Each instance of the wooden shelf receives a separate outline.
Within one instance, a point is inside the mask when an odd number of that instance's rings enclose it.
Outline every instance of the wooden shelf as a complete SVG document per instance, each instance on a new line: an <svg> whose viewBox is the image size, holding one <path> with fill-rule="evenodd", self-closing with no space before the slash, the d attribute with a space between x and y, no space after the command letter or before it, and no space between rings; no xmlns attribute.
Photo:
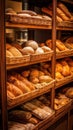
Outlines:
<svg viewBox="0 0 73 130"><path fill-rule="evenodd" d="M61 1L66 3L73 4L73 0L61 0Z"/></svg>
<svg viewBox="0 0 73 130"><path fill-rule="evenodd" d="M17 24L6 22L6 28L17 28L24 29L22 28L35 29L52 29L51 25L43 25L37 26L39 25L33 25L21 24Z"/></svg>
<svg viewBox="0 0 73 130"><path fill-rule="evenodd" d="M56 122L61 118L67 114L70 109L71 105L67 104L69 105L66 105L65 109L60 113L57 115L55 113L55 117L51 120L53 121L48 122L43 126L39 129L41 130L45 130L55 123Z"/></svg>
<svg viewBox="0 0 73 130"><path fill-rule="evenodd" d="M52 26L50 25L38 25L40 26L36 25L32 25L22 24L17 24L6 22L6 28L16 28L14 29L18 28L23 29L23 28L34 29L48 29L46 30L51 29L52 29ZM59 26L56 27L57 30L64 30L73 31L73 22L71 26L70 24L70 27L66 25L66 26L61 23L57 25ZM64 22L63 21L63 23L64 23ZM60 26L60 24L61 24L61 25Z"/></svg>
<svg viewBox="0 0 73 130"><path fill-rule="evenodd" d="M56 54L56 59L59 59L71 56L73 56L73 49L71 50L66 51L68 50L65 51L60 51L60 52Z"/></svg>
<svg viewBox="0 0 73 130"><path fill-rule="evenodd" d="M28 101L33 99L46 93L50 92L50 89L54 87L55 80L52 81L46 86L39 89L37 89L28 93L22 95L8 101L8 110L13 108Z"/></svg>
<svg viewBox="0 0 73 130"><path fill-rule="evenodd" d="M69 76L68 76L64 78L57 81L56 80L56 85L55 89L59 88L73 81L73 75Z"/></svg>

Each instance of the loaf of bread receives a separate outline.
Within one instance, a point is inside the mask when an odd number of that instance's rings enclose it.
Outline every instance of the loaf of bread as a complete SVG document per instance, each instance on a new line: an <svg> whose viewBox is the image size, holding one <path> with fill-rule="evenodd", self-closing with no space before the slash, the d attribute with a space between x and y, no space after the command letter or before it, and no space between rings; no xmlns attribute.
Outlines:
<svg viewBox="0 0 73 130"><path fill-rule="evenodd" d="M35 54L43 54L44 52L44 50L40 47L38 47L35 52Z"/></svg>
<svg viewBox="0 0 73 130"><path fill-rule="evenodd" d="M30 74L30 70L24 70L26 71L22 71L21 75L25 78L28 78Z"/></svg>
<svg viewBox="0 0 73 130"><path fill-rule="evenodd" d="M56 79L63 79L64 77L60 72L56 72L55 75Z"/></svg>
<svg viewBox="0 0 73 130"><path fill-rule="evenodd" d="M19 80L15 77L13 76L9 76L8 79L8 81L18 87L23 93L30 92L30 90L26 85L26 84Z"/></svg>
<svg viewBox="0 0 73 130"><path fill-rule="evenodd" d="M57 6L57 15L64 21L69 21L69 17L67 17L65 13L59 8Z"/></svg>
<svg viewBox="0 0 73 130"><path fill-rule="evenodd" d="M48 82L52 81L52 78L50 76L46 75L42 76L39 77L39 81L40 83L44 82Z"/></svg>
<svg viewBox="0 0 73 130"><path fill-rule="evenodd" d="M38 43L36 41L32 40L28 40L25 45L25 46L32 47L35 51L38 47Z"/></svg>
<svg viewBox="0 0 73 130"><path fill-rule="evenodd" d="M42 120L44 119L49 115L48 112L47 112L44 110L38 107L30 102L31 103L27 102L26 104L22 105L22 109L26 109L32 112L33 114L33 115Z"/></svg>
<svg viewBox="0 0 73 130"><path fill-rule="evenodd" d="M45 97L47 96L43 95L38 98L41 102L43 102L46 106L50 106L50 101Z"/></svg>
<svg viewBox="0 0 73 130"><path fill-rule="evenodd" d="M8 130L32 130L36 127L31 123L24 124L12 121L9 121L8 124Z"/></svg>
<svg viewBox="0 0 73 130"><path fill-rule="evenodd" d="M8 82L7 83L7 90L9 90L15 97L23 94L24 93L20 90L22 89L20 89L13 84Z"/></svg>
<svg viewBox="0 0 73 130"><path fill-rule="evenodd" d="M11 91L7 90L7 99L11 99L15 98L15 96Z"/></svg>
<svg viewBox="0 0 73 130"><path fill-rule="evenodd" d="M16 72L14 76L25 84L26 84L26 85L29 89L30 90L34 90L35 88L33 84L25 78L19 74L17 73Z"/></svg>
<svg viewBox="0 0 73 130"><path fill-rule="evenodd" d="M69 88L66 92L65 95L70 98L73 98L73 87Z"/></svg>
<svg viewBox="0 0 73 130"><path fill-rule="evenodd" d="M10 112L9 113L9 120L11 120L22 123L27 122L32 116L33 115L29 112L21 110L14 110Z"/></svg>
<svg viewBox="0 0 73 130"><path fill-rule="evenodd" d="M37 77L38 79L39 75L39 70L37 69L32 69L30 72L30 77Z"/></svg>
<svg viewBox="0 0 73 130"><path fill-rule="evenodd" d="M43 52L48 52L52 50L48 47L46 46L42 46L44 47L40 47L45 51Z"/></svg>
<svg viewBox="0 0 73 130"><path fill-rule="evenodd" d="M59 1L58 6L64 13L65 13L67 17L71 18L71 14L68 9L65 5L66 4L64 4L60 2Z"/></svg>
<svg viewBox="0 0 73 130"><path fill-rule="evenodd" d="M56 72L60 72L61 73L63 69L63 66L59 63L57 61L56 66Z"/></svg>
<svg viewBox="0 0 73 130"><path fill-rule="evenodd" d="M65 46L60 40L56 40L56 46L60 51L67 50L67 46L66 48Z"/></svg>
<svg viewBox="0 0 73 130"><path fill-rule="evenodd" d="M38 119L35 117L31 117L28 121L28 122L33 124L36 125L40 122L39 119Z"/></svg>
<svg viewBox="0 0 73 130"><path fill-rule="evenodd" d="M23 55L32 54L34 54L34 49L32 47L28 46L29 47L24 47L21 51Z"/></svg>
<svg viewBox="0 0 73 130"><path fill-rule="evenodd" d="M14 56L18 57L22 57L22 53L16 48L15 47L11 47L9 50L13 55Z"/></svg>
<svg viewBox="0 0 73 130"><path fill-rule="evenodd" d="M10 57L10 58L14 57L12 53L8 50L6 50L6 57Z"/></svg>
<svg viewBox="0 0 73 130"><path fill-rule="evenodd" d="M39 83L39 79L36 77L31 77L29 78L32 83L35 84Z"/></svg>

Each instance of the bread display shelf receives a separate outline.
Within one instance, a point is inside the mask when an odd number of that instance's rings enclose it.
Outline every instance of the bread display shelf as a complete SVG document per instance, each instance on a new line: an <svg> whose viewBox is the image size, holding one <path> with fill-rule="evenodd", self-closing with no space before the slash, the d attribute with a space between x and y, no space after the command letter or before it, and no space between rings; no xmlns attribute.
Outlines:
<svg viewBox="0 0 73 130"><path fill-rule="evenodd" d="M38 61L36 62L43 60L51 60L52 54L53 56L53 51L49 51L51 52L46 52L42 54L36 54L30 55L30 58L31 62Z"/></svg>
<svg viewBox="0 0 73 130"><path fill-rule="evenodd" d="M55 80L53 80L45 86L39 89L37 89L28 93L24 94L13 99L9 99L8 102L8 109L10 109L16 106L28 101L39 96L44 94L50 91L50 89L54 87Z"/></svg>
<svg viewBox="0 0 73 130"><path fill-rule="evenodd" d="M73 30L73 22L67 21L63 21L65 22L59 22L57 23L57 27L61 27L64 28L62 27L67 28L72 28Z"/></svg>
<svg viewBox="0 0 73 130"><path fill-rule="evenodd" d="M21 16L17 14L6 14L6 20L9 22L19 24L25 24L38 25L38 26L41 25L51 25L52 22L50 22L52 21L45 18L41 17L42 18L37 18L37 16L33 17L34 16L28 17L24 16L26 17L22 16Z"/></svg>
<svg viewBox="0 0 73 130"><path fill-rule="evenodd" d="M57 53L56 54L56 59L65 58L63 57L73 56L73 49L69 50L61 51Z"/></svg>
<svg viewBox="0 0 73 130"><path fill-rule="evenodd" d="M47 123L51 122L54 117L55 119L55 111L53 111L52 114L42 121L41 121L35 126L34 130L37 129L35 130L39 130L41 128Z"/></svg>
<svg viewBox="0 0 73 130"><path fill-rule="evenodd" d="M35 29L52 29L51 25L39 25L41 26L36 25L26 24L15 24L8 22L6 22L6 28L22 28L20 29L24 28Z"/></svg>
<svg viewBox="0 0 73 130"><path fill-rule="evenodd" d="M25 66L30 65L37 63L48 61L50 61L53 54L53 51L49 51L51 52L47 52L43 54L36 54L38 55L34 54L34 55L24 57L19 60L19 58L15 59L17 58L12 59L14 58L8 58L7 60L7 64L6 62L7 66L7 70L8 70L16 68ZM27 57L27 59L25 58ZM21 61L21 59L22 59L22 60ZM16 63L16 61L17 61L17 62Z"/></svg>
<svg viewBox="0 0 73 130"><path fill-rule="evenodd" d="M30 56L28 55L26 55L22 57L15 57L9 58L11 57L6 57L6 64L9 65L17 64L24 63L28 63L30 60Z"/></svg>
<svg viewBox="0 0 73 130"><path fill-rule="evenodd" d="M71 102L69 100L69 104L68 102L67 104L63 106L59 109L55 111L55 116L56 116L63 112L64 111L65 111L71 106Z"/></svg>
<svg viewBox="0 0 73 130"><path fill-rule="evenodd" d="M73 75L69 76L68 76L62 79L58 80L56 80L56 85L55 89L59 88L60 87L73 81Z"/></svg>

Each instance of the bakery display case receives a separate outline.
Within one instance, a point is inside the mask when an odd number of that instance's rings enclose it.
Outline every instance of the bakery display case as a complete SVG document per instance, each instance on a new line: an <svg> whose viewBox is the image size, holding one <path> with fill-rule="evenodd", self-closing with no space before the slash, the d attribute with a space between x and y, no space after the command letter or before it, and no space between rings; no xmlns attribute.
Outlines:
<svg viewBox="0 0 73 130"><path fill-rule="evenodd" d="M69 38L67 37L64 41L61 33L65 31L67 32L73 32L73 15L72 10L73 1L63 0L58 1L54 0L43 0L35 2L34 0L29 1L25 0L24 1L16 0L12 0L13 2L17 1L22 3L22 11L16 12L12 8L5 9L5 2L1 1L0 6L1 13L0 11L1 18L0 23L1 33L0 38L1 42L0 51L0 72L1 100L1 114L2 126L2 130L22 129L27 130L25 129L35 130L33 129L40 130L46 130L60 119L67 115L67 129L72 130L73 125L70 126L70 117L72 116L73 104L73 88L72 84L73 80L73 36ZM14 33L21 30L28 30L27 33L28 37L24 43L20 45L17 40L13 41L6 37L6 29L13 29ZM71 82L70 90L64 85L70 85ZM29 9L25 10L25 5L28 5ZM62 88L59 92L56 91ZM63 86L65 86L63 90L62 89Z"/></svg>

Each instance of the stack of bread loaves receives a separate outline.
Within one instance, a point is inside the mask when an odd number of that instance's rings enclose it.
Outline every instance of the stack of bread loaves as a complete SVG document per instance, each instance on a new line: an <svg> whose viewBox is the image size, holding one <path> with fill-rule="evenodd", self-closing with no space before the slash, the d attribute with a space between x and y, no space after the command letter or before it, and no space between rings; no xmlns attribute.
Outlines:
<svg viewBox="0 0 73 130"><path fill-rule="evenodd" d="M72 16L68 9L65 5L66 4L64 4L60 2L57 4L57 17L56 17L58 22L67 21L71 21L71 18ZM52 16L52 5L51 5L47 7L43 7L42 10L42 12L50 16L51 18Z"/></svg>

